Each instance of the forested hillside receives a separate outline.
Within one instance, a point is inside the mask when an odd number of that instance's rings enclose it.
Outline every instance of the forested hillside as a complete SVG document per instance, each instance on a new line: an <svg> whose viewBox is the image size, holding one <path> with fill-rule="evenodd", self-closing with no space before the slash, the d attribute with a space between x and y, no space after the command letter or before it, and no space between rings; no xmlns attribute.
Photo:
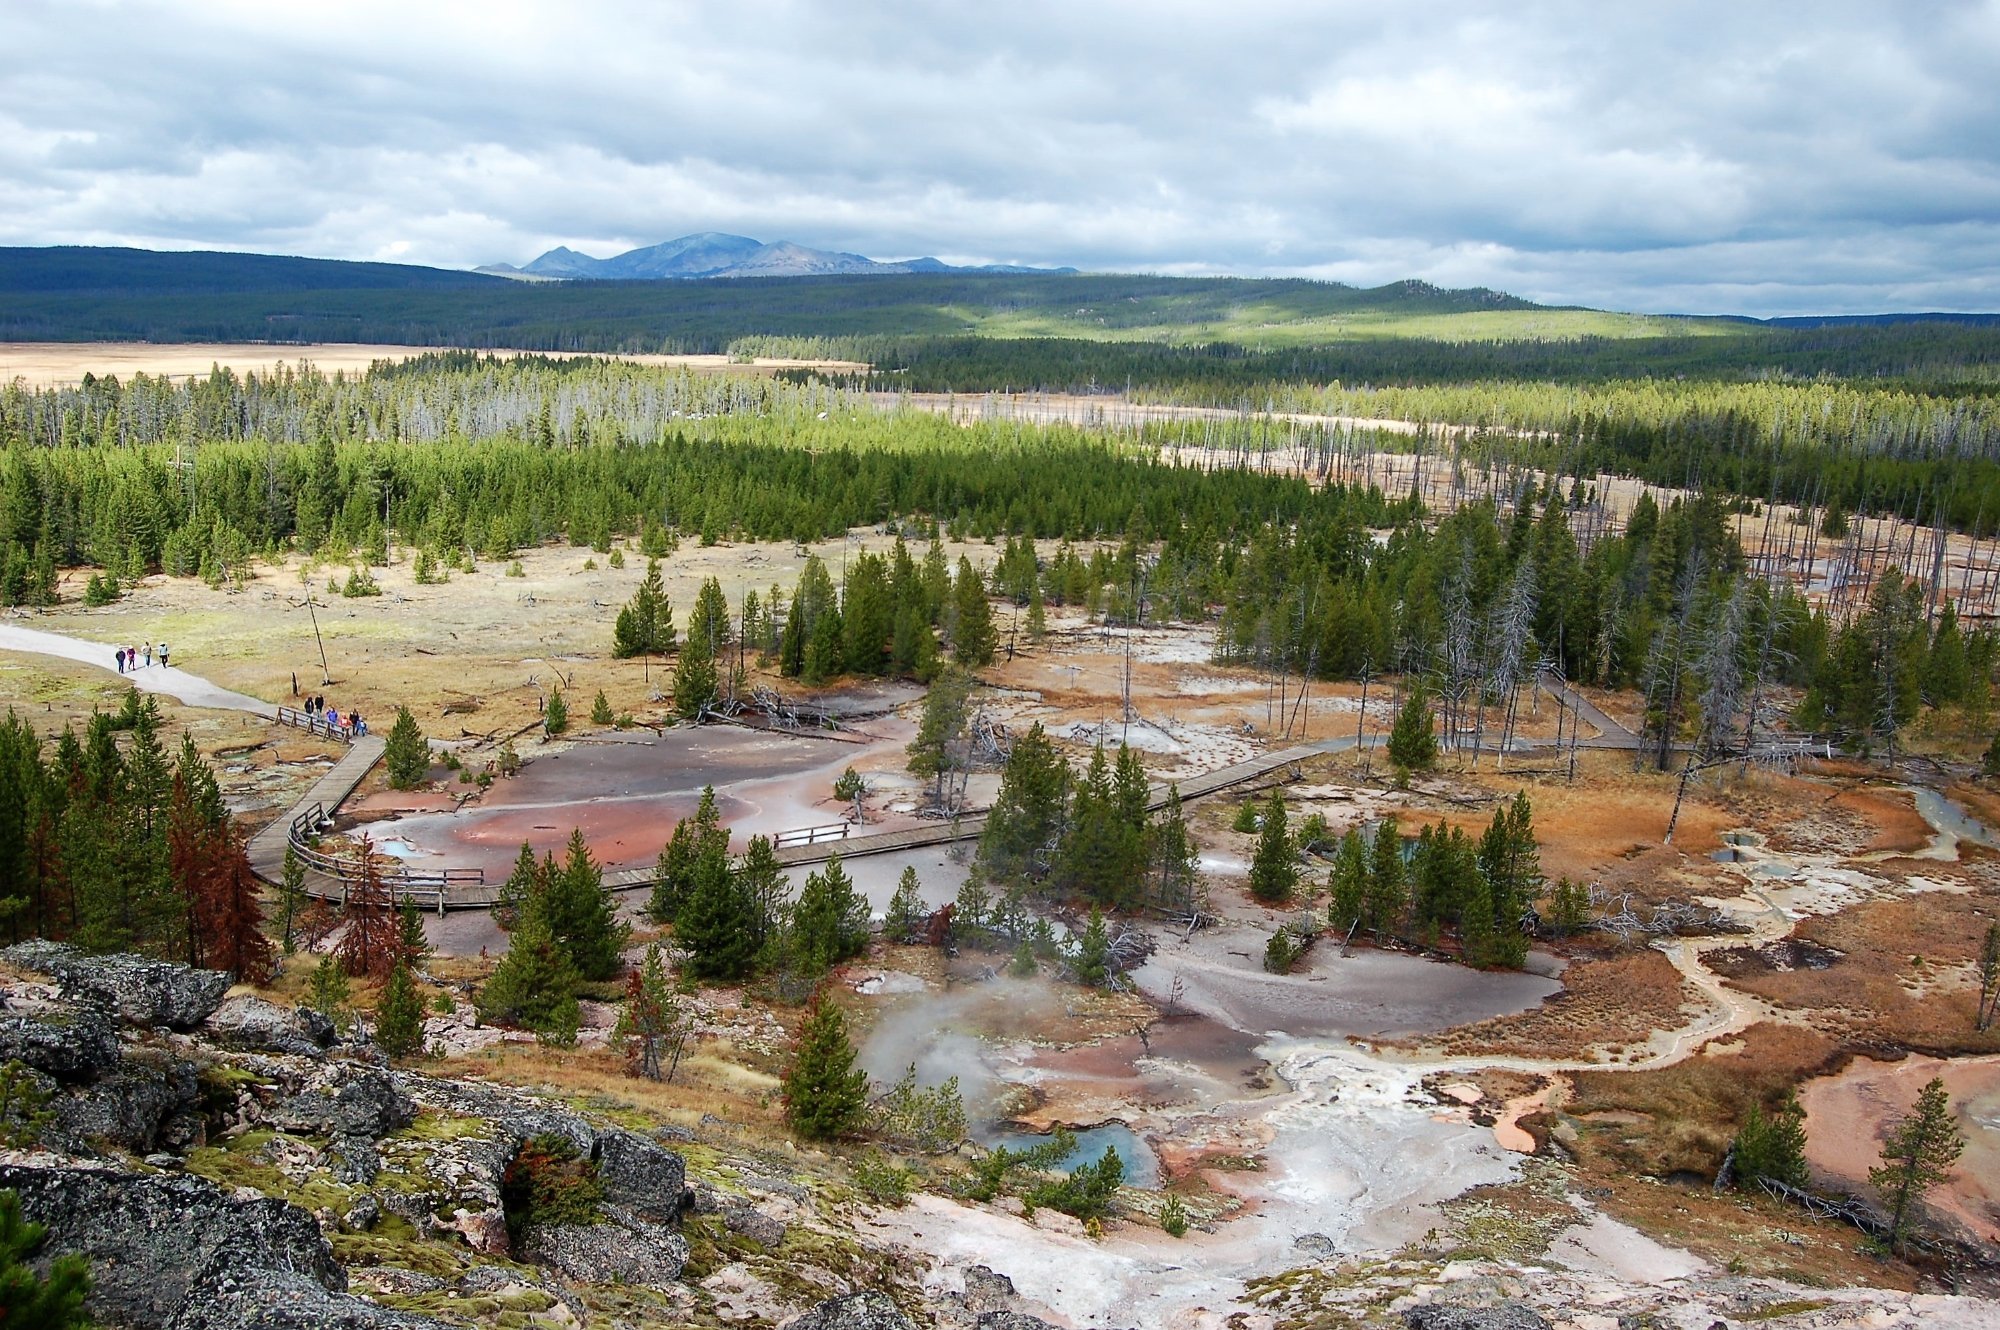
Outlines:
<svg viewBox="0 0 2000 1330"><path fill-rule="evenodd" d="M815 338L887 335L1077 336L1099 338L1289 345L1348 335L1539 336L1684 330L1684 322L1594 312L1552 310L1486 290L1450 291L1408 281L1370 290L1310 281L1063 274L933 273L731 279L695 282L573 282L524 284L472 273L239 254L151 254L143 250L0 249L0 340L349 341L560 351L723 352L747 337Z"/></svg>

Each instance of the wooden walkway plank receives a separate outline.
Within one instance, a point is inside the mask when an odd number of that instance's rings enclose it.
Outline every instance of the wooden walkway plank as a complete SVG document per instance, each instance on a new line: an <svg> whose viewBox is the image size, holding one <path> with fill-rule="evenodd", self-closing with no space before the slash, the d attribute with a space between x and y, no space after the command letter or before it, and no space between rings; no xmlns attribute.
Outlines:
<svg viewBox="0 0 2000 1330"><path fill-rule="evenodd" d="M251 838L247 848L252 870L263 880L276 885L282 881L284 859L290 828L299 816L316 804L331 814L357 787L383 755L387 743L382 736L367 735L353 741L346 753L289 808Z"/></svg>

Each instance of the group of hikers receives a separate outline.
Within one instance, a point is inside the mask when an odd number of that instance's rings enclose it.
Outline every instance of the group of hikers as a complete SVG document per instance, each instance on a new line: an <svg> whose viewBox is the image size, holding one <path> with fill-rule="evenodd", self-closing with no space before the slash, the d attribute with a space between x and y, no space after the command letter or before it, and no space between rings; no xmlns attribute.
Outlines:
<svg viewBox="0 0 2000 1330"><path fill-rule="evenodd" d="M328 705L323 695L312 695L305 698L303 709L309 718L318 718L330 727L337 729L345 724L355 738L368 734L366 721L358 712L350 711L344 718L337 708Z"/></svg>
<svg viewBox="0 0 2000 1330"><path fill-rule="evenodd" d="M142 666L142 654L144 667L153 666L155 647L149 643L141 647L121 647L114 652L118 670L121 674L138 671ZM168 667L169 644L163 642L158 645L158 662L162 668Z"/></svg>

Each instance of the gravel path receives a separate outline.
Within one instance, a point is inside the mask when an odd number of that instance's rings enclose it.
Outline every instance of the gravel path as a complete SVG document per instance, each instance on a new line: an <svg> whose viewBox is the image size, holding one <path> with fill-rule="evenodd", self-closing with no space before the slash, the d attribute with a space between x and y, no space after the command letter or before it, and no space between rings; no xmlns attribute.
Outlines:
<svg viewBox="0 0 2000 1330"><path fill-rule="evenodd" d="M142 691L159 693L175 698L184 705L249 712L270 719L276 719L276 705L219 686L179 668L156 664L122 672L120 676ZM123 643L108 645L9 623L0 623L0 649L52 656L95 666L109 672L118 672L115 653Z"/></svg>

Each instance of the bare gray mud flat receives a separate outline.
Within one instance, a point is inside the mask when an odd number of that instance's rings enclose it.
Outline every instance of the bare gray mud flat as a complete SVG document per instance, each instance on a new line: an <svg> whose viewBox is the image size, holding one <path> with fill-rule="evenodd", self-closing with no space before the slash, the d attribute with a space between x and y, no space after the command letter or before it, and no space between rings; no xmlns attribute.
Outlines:
<svg viewBox="0 0 2000 1330"><path fill-rule="evenodd" d="M1132 976L1142 992L1160 1006L1176 1005L1246 1033L1329 1038L1365 1038L1428 1033L1529 1009L1561 990L1559 981L1521 972L1488 972L1400 953L1358 948L1344 958L1336 941L1321 942L1292 975L1265 973L1261 961L1267 930L1227 923L1198 932L1190 939L1164 934L1154 955Z"/></svg>
<svg viewBox="0 0 2000 1330"><path fill-rule="evenodd" d="M580 829L598 862L609 870L645 866L654 861L678 820L693 816L703 786L715 786L717 808L739 851L750 836L839 821L846 807L831 800L831 785L842 769L876 747L761 733L728 726L676 727L658 736L626 742L577 742L532 758L517 777L496 782L479 800L456 812L415 812L372 825L370 835L400 843L393 850L414 867L476 867L505 876L525 840L539 853L560 851L572 828Z"/></svg>

